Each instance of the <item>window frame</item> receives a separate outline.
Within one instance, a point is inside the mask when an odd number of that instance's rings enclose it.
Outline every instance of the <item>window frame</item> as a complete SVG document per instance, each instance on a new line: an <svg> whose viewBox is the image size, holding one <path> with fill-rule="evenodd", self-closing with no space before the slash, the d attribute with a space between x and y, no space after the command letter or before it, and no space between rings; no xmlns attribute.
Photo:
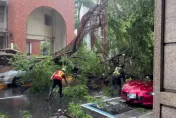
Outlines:
<svg viewBox="0 0 176 118"><path fill-rule="evenodd" d="M51 26L52 24L52 17L50 15L46 14L45 14L44 18L45 22L46 27L47 26Z"/></svg>

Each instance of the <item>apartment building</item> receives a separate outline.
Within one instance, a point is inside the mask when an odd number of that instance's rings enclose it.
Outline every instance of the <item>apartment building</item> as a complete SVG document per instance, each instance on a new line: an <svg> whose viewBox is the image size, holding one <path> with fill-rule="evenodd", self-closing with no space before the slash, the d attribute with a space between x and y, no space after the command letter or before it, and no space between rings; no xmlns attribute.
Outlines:
<svg viewBox="0 0 176 118"><path fill-rule="evenodd" d="M0 49L5 48L17 49L18 50L25 53L30 54L40 54L40 42L43 41L47 41L51 42L52 52L55 52L63 48L68 44L69 44L74 37L74 0L0 0Z"/></svg>
<svg viewBox="0 0 176 118"><path fill-rule="evenodd" d="M7 27L7 2L5 0L3 1L4 0L0 1L0 49L5 48L7 48L8 43L7 45L8 41L6 40L8 40L7 38L8 34Z"/></svg>

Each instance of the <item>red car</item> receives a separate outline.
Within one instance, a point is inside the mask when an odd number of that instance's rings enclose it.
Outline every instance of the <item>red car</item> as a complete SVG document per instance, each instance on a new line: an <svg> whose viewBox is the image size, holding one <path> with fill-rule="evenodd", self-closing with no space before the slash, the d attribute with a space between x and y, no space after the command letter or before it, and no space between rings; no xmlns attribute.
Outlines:
<svg viewBox="0 0 176 118"><path fill-rule="evenodd" d="M127 101L128 102L140 104L150 106L154 105L153 104L153 94L154 96L153 89L153 81L148 81L136 80L132 80L130 81L129 81L123 85L121 95L121 97Z"/></svg>

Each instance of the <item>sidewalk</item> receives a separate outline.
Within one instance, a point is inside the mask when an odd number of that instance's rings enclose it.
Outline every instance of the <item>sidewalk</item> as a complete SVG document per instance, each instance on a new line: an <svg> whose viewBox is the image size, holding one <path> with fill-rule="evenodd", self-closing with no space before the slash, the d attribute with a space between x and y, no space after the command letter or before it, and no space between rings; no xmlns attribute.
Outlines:
<svg viewBox="0 0 176 118"><path fill-rule="evenodd" d="M153 112L149 112L149 113L143 115L138 118L153 118Z"/></svg>
<svg viewBox="0 0 176 118"><path fill-rule="evenodd" d="M108 98L103 100L109 105L104 109L100 109L96 107L93 106L93 103L90 103L82 105L82 106L88 114L93 115L93 117L100 118L152 118L152 114L153 114L151 110L144 113L140 112L134 108L125 103L121 98L117 97L115 98Z"/></svg>

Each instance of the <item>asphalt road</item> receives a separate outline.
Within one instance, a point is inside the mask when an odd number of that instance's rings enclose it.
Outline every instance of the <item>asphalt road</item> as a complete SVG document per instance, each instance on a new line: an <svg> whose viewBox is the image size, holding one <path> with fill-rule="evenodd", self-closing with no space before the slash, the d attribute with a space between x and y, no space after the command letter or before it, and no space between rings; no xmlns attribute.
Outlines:
<svg viewBox="0 0 176 118"><path fill-rule="evenodd" d="M68 102L66 98L63 98L61 99L57 96L52 100L50 102L46 102L45 100L46 96L47 98L48 92L42 92L34 94L30 94L32 93L25 91L23 94L20 89L21 88L8 88L6 89L1 89L0 92L0 112L6 114L11 118L22 118L24 111L28 111L32 116L32 118L50 118L54 116L54 112L55 114L58 110L59 109L66 109L67 107ZM142 116L139 112L135 110L132 110L125 113L118 115L118 118L125 118L123 117L129 118L137 116L140 118L152 118L152 111L147 112L147 113ZM114 100L112 104L115 104L116 102L120 102L117 100L118 101ZM136 106L136 108L140 108L140 106ZM135 106L134 107L135 109Z"/></svg>
<svg viewBox="0 0 176 118"><path fill-rule="evenodd" d="M62 109L66 108L66 100L62 99L61 99L58 97L54 98L52 101L48 102L45 101L45 97L46 98L48 93L47 92L43 92L35 94L32 94L28 92L26 92L23 94L21 93L19 88L7 88L9 89L4 89L0 90L0 112L6 114L11 118L21 118L24 111L29 111L30 115L31 113L33 117L31 118L47 118L52 117L54 113L56 113L58 109Z"/></svg>

